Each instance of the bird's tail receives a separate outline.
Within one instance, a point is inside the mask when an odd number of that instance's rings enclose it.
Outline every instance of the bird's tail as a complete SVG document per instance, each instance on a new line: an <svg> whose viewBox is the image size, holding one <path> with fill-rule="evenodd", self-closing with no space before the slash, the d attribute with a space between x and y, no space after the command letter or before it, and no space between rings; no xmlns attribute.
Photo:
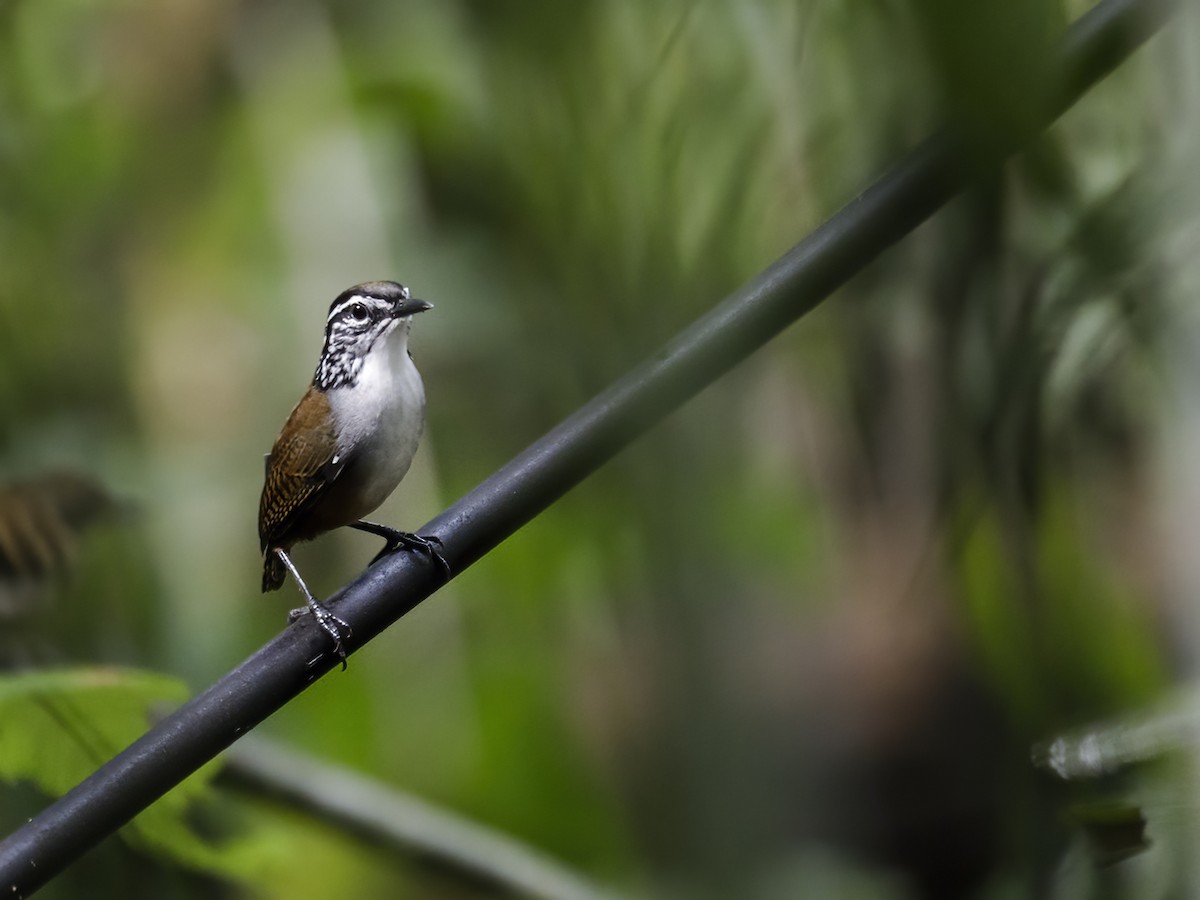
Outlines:
<svg viewBox="0 0 1200 900"><path fill-rule="evenodd" d="M279 589L284 583L286 576L286 571L281 558L271 549L264 557L264 564L262 582L262 589L263 593Z"/></svg>

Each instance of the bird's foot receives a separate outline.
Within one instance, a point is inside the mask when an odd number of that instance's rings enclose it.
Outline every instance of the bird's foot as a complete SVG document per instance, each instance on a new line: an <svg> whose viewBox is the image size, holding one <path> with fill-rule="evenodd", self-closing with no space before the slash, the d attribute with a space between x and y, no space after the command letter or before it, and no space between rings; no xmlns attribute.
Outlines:
<svg viewBox="0 0 1200 900"><path fill-rule="evenodd" d="M452 570L442 551L442 541L434 535L428 537L417 534L397 531L389 540L385 548L377 554L372 563L402 548L412 549L424 553L440 567L447 582L452 576Z"/></svg>
<svg viewBox="0 0 1200 900"><path fill-rule="evenodd" d="M424 553L437 563L447 582L451 579L453 572L442 551L443 547L441 540L435 536L424 536L399 530L369 522L360 521L351 526L384 538L386 542L385 546L371 561L371 565L402 548L417 550Z"/></svg>
<svg viewBox="0 0 1200 900"><path fill-rule="evenodd" d="M321 629L325 631L333 643L333 650L340 659L343 672L347 667L347 656L343 643L343 637L350 637L354 631L347 622L336 615L321 603L315 600L310 600L307 606L291 610L288 615L289 624L305 614L311 614Z"/></svg>

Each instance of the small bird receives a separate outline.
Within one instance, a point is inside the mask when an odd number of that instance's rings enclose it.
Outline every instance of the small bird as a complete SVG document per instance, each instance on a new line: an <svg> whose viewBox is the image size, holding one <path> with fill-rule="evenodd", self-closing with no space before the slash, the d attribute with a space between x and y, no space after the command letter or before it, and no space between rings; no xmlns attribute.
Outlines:
<svg viewBox="0 0 1200 900"><path fill-rule="evenodd" d="M383 537L388 542L376 559L402 546L422 550L436 560L448 578L451 569L435 544L439 541L362 520L389 496L410 468L424 427L425 399L423 383L406 347L414 315L432 308L429 302L411 297L408 288L393 281L373 281L346 289L332 302L327 316L323 349L310 387L290 414L266 458L265 481L260 502L258 529L263 557L263 592L279 589L289 571L307 600L307 607L292 611L292 619L309 611L329 637L345 669L343 638L351 633L350 626L315 599L288 555L294 545L344 525Z"/></svg>

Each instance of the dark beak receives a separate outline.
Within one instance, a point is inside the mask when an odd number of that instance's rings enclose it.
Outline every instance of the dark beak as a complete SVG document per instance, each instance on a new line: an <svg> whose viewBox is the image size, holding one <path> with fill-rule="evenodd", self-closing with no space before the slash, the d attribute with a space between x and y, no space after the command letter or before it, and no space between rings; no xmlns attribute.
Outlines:
<svg viewBox="0 0 1200 900"><path fill-rule="evenodd" d="M408 298L398 302L393 308L393 316L397 318L407 317L422 312L432 309L433 305L425 300L414 298Z"/></svg>

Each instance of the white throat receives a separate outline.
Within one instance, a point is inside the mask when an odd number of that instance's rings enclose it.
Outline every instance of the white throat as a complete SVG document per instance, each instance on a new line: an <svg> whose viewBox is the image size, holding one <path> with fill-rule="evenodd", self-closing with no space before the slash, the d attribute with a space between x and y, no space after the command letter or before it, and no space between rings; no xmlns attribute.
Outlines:
<svg viewBox="0 0 1200 900"><path fill-rule="evenodd" d="M417 448L424 426L425 395L422 380L406 349L411 321L404 319L368 352L354 385L330 389L327 393L338 436L338 451L348 462L355 461L367 477L365 492L373 509L387 497L407 472Z"/></svg>

